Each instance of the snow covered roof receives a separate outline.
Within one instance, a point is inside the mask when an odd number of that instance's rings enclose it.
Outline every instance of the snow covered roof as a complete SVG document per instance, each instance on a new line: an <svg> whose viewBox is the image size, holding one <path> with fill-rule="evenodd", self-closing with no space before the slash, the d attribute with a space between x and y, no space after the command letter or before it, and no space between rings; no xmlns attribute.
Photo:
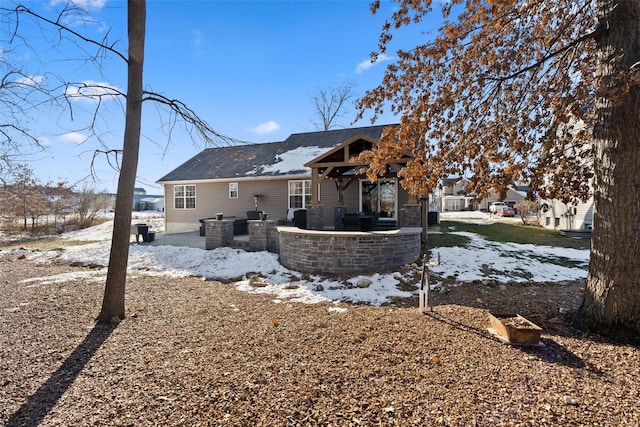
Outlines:
<svg viewBox="0 0 640 427"><path fill-rule="evenodd" d="M305 167L304 164L344 142L358 135L379 139L383 130L387 125L292 134L285 141L257 144L210 148L204 150L157 181L158 182L187 181L219 179L258 178L296 175L303 176L310 176L310 169Z"/></svg>

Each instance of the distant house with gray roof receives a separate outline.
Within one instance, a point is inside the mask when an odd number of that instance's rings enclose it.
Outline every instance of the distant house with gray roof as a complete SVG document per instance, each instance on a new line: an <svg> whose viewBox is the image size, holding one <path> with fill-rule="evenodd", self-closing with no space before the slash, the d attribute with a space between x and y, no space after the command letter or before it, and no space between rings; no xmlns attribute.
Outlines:
<svg viewBox="0 0 640 427"><path fill-rule="evenodd" d="M491 190L485 199L478 199L476 194L467 192L467 187L470 181L464 177L452 176L442 180L442 205L441 210L444 212L467 211L472 211L477 210L488 211L491 203L497 201L503 201L512 206L526 199L528 188L514 184L509 186L505 191L505 197L502 199L497 191Z"/></svg>
<svg viewBox="0 0 640 427"><path fill-rule="evenodd" d="M374 147L386 125L374 126L293 134L281 142L226 146L205 149L157 181L164 187L166 232L198 230L201 219L215 217L218 212L226 217L245 218L250 211L261 211L267 213L269 219L291 219L293 210L306 209L311 203L323 205L323 221L330 229L334 222L335 206L343 206L347 212L376 212L380 221L397 222L399 210L404 204L416 203L416 199L398 185L397 171L402 167L402 159L388 168L388 174L374 182L369 182L359 170L362 164L352 162L360 152Z"/></svg>
<svg viewBox="0 0 640 427"><path fill-rule="evenodd" d="M155 210L160 211L164 210L164 199L162 195L153 195L147 194L146 188L138 187L134 187L133 203L132 210L136 211Z"/></svg>

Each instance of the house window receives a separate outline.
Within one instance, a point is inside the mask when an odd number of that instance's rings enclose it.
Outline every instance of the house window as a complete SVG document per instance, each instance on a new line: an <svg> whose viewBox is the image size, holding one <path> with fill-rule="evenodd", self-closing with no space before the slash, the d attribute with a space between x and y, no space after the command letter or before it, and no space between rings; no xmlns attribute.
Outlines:
<svg viewBox="0 0 640 427"><path fill-rule="evenodd" d="M310 204L311 200L311 180L297 180L295 181L289 181L289 207L294 209L299 208L306 208Z"/></svg>
<svg viewBox="0 0 640 427"><path fill-rule="evenodd" d="M196 209L196 185L178 185L174 187L174 209Z"/></svg>
<svg viewBox="0 0 640 427"><path fill-rule="evenodd" d="M448 209L451 211L459 211L460 209L460 200L455 199L449 201L449 205Z"/></svg>
<svg viewBox="0 0 640 427"><path fill-rule="evenodd" d="M555 220L554 227L556 228L560 226L560 218L555 218Z"/></svg>
<svg viewBox="0 0 640 427"><path fill-rule="evenodd" d="M229 198L233 199L238 198L238 183L229 183Z"/></svg>
<svg viewBox="0 0 640 427"><path fill-rule="evenodd" d="M545 219L546 223L546 226L550 226L551 220L551 218L550 217L546 217Z"/></svg>

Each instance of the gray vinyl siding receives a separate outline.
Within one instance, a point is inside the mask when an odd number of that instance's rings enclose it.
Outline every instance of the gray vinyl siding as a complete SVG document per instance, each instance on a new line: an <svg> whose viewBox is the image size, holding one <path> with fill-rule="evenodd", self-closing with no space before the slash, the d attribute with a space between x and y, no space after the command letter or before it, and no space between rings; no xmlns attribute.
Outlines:
<svg viewBox="0 0 640 427"><path fill-rule="evenodd" d="M288 184L291 179L274 179L259 181L237 181L238 187L238 199L229 199L229 182L187 182L179 184L165 184L165 229L167 233L199 230L200 224L199 219L213 217L218 213L223 213L224 217L234 216L238 218L246 218L246 212L255 209L254 200L254 195L258 194L258 210L266 212L271 220L286 219L288 207ZM320 203L323 207L323 219L326 229L334 228L334 212L338 202L338 193L334 181L326 179L320 185ZM196 209L174 209L174 185L196 185ZM344 192L344 203L348 212L354 213L359 211L359 184L356 180ZM406 203L415 203L415 198L409 196L408 192L398 187L398 210ZM302 177L298 179L310 179Z"/></svg>
<svg viewBox="0 0 640 427"><path fill-rule="evenodd" d="M165 184L165 224L166 232L176 232L196 230L200 227L199 219L214 217L217 213L221 213L225 216L233 216L245 219L247 210L255 210L254 195L259 193L258 204L258 210L267 212L270 219L286 218L288 203L288 179L282 180L258 181L238 181L238 197L234 199L229 198L229 182L210 182L202 183L194 182L182 184ZM192 185L196 184L196 209L174 209L173 189L174 185Z"/></svg>
<svg viewBox="0 0 640 427"><path fill-rule="evenodd" d="M558 200L547 201L549 208L548 210L540 213L540 222L543 227L553 229L591 229L593 220L593 198L586 203L579 203L575 206L571 205L569 206ZM575 215L568 217L567 214L569 208L575 209Z"/></svg>

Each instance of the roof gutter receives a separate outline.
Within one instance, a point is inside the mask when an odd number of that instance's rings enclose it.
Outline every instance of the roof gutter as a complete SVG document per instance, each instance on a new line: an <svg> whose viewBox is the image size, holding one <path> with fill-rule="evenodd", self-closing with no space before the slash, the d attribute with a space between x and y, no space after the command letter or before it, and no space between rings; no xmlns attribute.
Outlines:
<svg viewBox="0 0 640 427"><path fill-rule="evenodd" d="M302 174L282 175L270 176L240 177L224 178L204 179L182 180L178 180L156 181L156 183L161 185L170 184L199 183L226 183L231 182L272 181L280 180L303 179L311 179L311 173L306 174Z"/></svg>

